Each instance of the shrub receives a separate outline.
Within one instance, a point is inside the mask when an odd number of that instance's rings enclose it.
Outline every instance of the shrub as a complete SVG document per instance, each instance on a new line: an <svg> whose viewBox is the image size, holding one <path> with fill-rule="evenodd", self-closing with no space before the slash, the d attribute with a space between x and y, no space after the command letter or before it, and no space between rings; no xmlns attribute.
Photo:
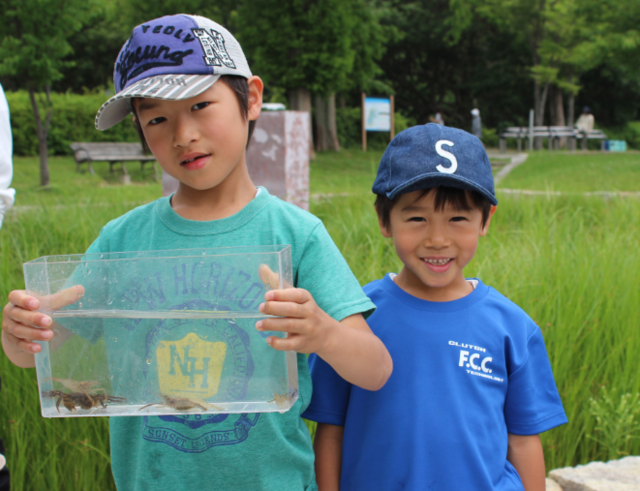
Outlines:
<svg viewBox="0 0 640 491"><path fill-rule="evenodd" d="M624 138L628 145L628 147L640 150L640 121L636 121L627 123L624 130Z"/></svg>
<svg viewBox="0 0 640 491"><path fill-rule="evenodd" d="M629 122L623 127L601 128L609 140L625 140L629 149L636 149L640 150L640 121ZM600 141L593 141L589 141L589 149L596 150L600 148Z"/></svg>
<svg viewBox="0 0 640 491"><path fill-rule="evenodd" d="M133 142L138 140L133 124L125 121L104 132L95 129L94 122L97 111L108 98L101 90L82 95L67 93L51 93L51 101L53 110L48 140L48 149L50 155L68 155L72 154L69 144L75 141ZM7 101L10 109L14 154L22 156L33 156L38 154L38 141L33 111L27 91L6 92Z"/></svg>
<svg viewBox="0 0 640 491"><path fill-rule="evenodd" d="M499 137L497 133L496 129L487 128L483 126L482 129L482 141L486 147L497 148L499 145ZM514 140L516 143L513 147L517 148L517 142L518 141Z"/></svg>

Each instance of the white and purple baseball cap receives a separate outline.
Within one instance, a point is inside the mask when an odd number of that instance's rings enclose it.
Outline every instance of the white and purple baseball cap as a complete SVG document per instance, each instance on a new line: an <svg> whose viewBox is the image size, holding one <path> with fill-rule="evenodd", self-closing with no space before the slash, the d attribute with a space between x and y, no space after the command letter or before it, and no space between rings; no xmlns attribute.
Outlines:
<svg viewBox="0 0 640 491"><path fill-rule="evenodd" d="M158 18L135 27L130 38L121 49L114 67L114 82L117 94L103 104L97 114L95 125L98 130L106 130L124 119L131 111L130 99L136 97L153 98L167 100L180 100L194 97L208 89L223 75L233 75L248 78L252 75L240 44L228 30L207 18L191 15L179 14Z"/></svg>

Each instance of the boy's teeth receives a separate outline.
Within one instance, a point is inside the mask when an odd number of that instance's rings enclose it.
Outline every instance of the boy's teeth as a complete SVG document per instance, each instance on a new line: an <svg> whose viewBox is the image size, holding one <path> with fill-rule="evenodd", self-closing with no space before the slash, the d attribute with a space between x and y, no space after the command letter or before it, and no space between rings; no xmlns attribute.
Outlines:
<svg viewBox="0 0 640 491"><path fill-rule="evenodd" d="M447 258L448 259L425 259L425 261L431 264L438 265L443 265L449 262L451 260Z"/></svg>

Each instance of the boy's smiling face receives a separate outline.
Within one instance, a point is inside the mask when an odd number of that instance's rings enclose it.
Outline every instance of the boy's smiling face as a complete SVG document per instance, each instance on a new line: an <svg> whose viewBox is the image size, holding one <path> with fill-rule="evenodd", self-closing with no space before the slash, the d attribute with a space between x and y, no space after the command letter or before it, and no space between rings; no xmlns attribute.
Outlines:
<svg viewBox="0 0 640 491"><path fill-rule="evenodd" d="M248 133L248 121L256 119L259 115L261 107L262 81L257 77L252 77L249 81L249 113L247 119L242 112L235 94L231 88L220 80L213 84L209 89L190 99L173 101L145 98L134 101L137 116L148 146L163 170L191 189L201 191L215 188L226 181L232 181L235 174L246 172L245 155Z"/></svg>
<svg viewBox="0 0 640 491"><path fill-rule="evenodd" d="M472 259L476 250L479 237L486 234L490 220L496 208L492 206L489 217L483 226L482 221L482 211L476 208L469 210L458 209L447 202L441 210L435 210L435 198L436 194L433 190L421 198L422 191L416 191L402 195L390 211L388 228L381 221L380 226L383 236L393 238L395 249L404 266L402 270L395 279L396 284L411 295L430 301L449 301L461 298L472 292L472 288L463 276L463 269Z"/></svg>

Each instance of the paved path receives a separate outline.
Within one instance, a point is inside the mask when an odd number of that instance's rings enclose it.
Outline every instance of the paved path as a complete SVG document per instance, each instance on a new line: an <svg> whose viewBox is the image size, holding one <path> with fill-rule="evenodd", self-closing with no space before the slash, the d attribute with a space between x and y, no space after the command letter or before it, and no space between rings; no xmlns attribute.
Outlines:
<svg viewBox="0 0 640 491"><path fill-rule="evenodd" d="M526 161L528 157L528 153L520 153L511 157L510 163L503 167L494 177L494 185L497 186L501 180L505 178L511 171ZM500 154L495 155L491 155L495 158L505 158Z"/></svg>
<svg viewBox="0 0 640 491"><path fill-rule="evenodd" d="M122 206L133 207L139 206L149 203L146 201L141 201L137 202L107 203L93 203L89 204L81 203L66 204L46 205L43 204L39 205L15 205L6 212L7 215L16 214L24 212L43 210L59 210L77 207L89 208L94 207Z"/></svg>
<svg viewBox="0 0 640 491"><path fill-rule="evenodd" d="M607 198L620 197L625 197L640 198L640 192L632 191L603 191L581 192L546 191L540 190L511 189L505 188L499 188L496 192L515 195L528 195L532 196L536 195L549 196L591 196Z"/></svg>

